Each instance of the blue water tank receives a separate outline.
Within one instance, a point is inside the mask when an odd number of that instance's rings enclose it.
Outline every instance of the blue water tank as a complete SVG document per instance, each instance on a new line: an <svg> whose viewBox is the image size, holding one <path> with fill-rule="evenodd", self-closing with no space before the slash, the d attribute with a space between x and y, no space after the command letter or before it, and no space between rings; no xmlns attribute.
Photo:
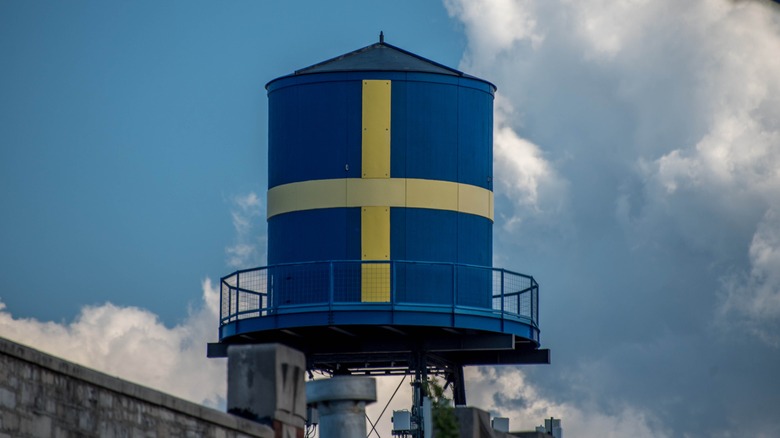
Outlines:
<svg viewBox="0 0 780 438"><path fill-rule="evenodd" d="M466 365L541 363L549 362L549 351L539 350L538 285L533 277L492 267L493 186L492 181L492 134L495 85L411 53L381 41L374 44L276 79L267 84L269 104L268 235L268 266L239 270L220 279L220 345L251 342L281 342L304 351L312 369L390 372L446 368L451 377ZM435 353L434 363L421 357Z"/></svg>
<svg viewBox="0 0 780 438"><path fill-rule="evenodd" d="M492 175L492 121L495 86L487 82L430 61L384 43L378 43L356 52L297 71L268 83L269 125L268 259L270 265L337 260L428 262L491 267L493 210ZM451 304L454 300L449 281L443 283L432 271L451 271L443 265L426 264L425 269L417 265L399 262L393 275L397 301ZM340 290L342 300L389 301L389 265L381 263L361 268L361 282ZM458 295L456 304L491 307L491 271L464 269L456 276L457 288L470 293ZM310 289L304 293L292 277L290 286L278 294L283 303L299 303L312 300Z"/></svg>

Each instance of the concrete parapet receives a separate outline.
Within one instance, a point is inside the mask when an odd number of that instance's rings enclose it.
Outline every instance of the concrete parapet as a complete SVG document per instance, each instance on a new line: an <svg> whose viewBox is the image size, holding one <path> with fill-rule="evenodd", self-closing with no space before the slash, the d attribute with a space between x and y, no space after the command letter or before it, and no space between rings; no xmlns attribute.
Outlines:
<svg viewBox="0 0 780 438"><path fill-rule="evenodd" d="M0 437L42 437L80 436L89 437L151 436L195 436L229 438L245 437L274 438L274 431L269 427L200 405L72 363L0 337Z"/></svg>
<svg viewBox="0 0 780 438"><path fill-rule="evenodd" d="M364 438L366 434L365 405L376 401L376 382L374 378L359 376L338 376L329 379L309 381L306 385L306 397L309 404L315 405L318 411L320 421L319 425L321 438Z"/></svg>

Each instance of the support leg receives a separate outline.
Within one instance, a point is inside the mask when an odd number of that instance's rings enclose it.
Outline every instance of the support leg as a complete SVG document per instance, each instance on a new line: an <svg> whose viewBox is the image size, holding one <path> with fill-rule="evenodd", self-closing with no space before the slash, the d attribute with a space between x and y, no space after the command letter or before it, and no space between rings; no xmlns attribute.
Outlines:
<svg viewBox="0 0 780 438"><path fill-rule="evenodd" d="M453 373L453 399L455 406L466 406L466 398L465 383L463 371L463 366L459 365L455 365Z"/></svg>

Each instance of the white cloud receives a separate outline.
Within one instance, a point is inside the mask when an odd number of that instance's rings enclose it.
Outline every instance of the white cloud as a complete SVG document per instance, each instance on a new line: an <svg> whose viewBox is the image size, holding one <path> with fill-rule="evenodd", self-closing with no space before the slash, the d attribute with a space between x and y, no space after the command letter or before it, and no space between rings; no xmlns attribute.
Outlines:
<svg viewBox="0 0 780 438"><path fill-rule="evenodd" d="M535 1L529 0L500 0L489 2L445 0L444 3L450 15L456 17L466 24L465 32L473 49L470 53L478 53L483 57L490 59L494 58L502 52L506 52L512 49L513 45L520 42L528 42L535 45L542 43L543 36L537 32L533 11ZM479 25L485 22L490 22L491 26L484 28Z"/></svg>
<svg viewBox="0 0 780 438"><path fill-rule="evenodd" d="M226 386L226 364L224 360L206 358L206 343L217 339L219 292L208 279L203 281L202 302L190 312L186 319L174 327L166 327L152 312L134 307L121 307L108 303L102 305L84 307L74 321L67 323L44 322L25 318L14 318L0 302L0 332L4 337L90 368L166 392L191 401L215 407L223 403Z"/></svg>
<svg viewBox="0 0 780 438"><path fill-rule="evenodd" d="M498 95L496 99L494 121L494 177L498 193L508 196L517 208L517 214L538 214L549 208L549 200L562 198L565 185L560 179L552 165L544 157L541 148L535 144L519 136L510 123L515 114L510 102Z"/></svg>
<svg viewBox="0 0 780 438"><path fill-rule="evenodd" d="M648 203L665 206L686 202L688 207L684 214L672 216L672 212L644 219L670 223L684 240L713 254L713 259L725 261L727 274L721 277L724 285L720 293L719 324L730 329L736 327L758 335L770 345L780 346L780 337L776 336L780 282L774 274L780 265L773 255L778 244L773 232L778 225L776 210L780 207L780 60L780 28L777 12L764 2L708 2L689 9L689 35L697 37L696 62L678 73L697 78L692 84L693 109L701 120L701 135L643 165L648 183ZM722 235L741 233L753 239L734 242L741 246L721 245ZM743 266L734 251L749 253L749 266ZM646 212L658 212L659 208L647 205ZM653 186L664 188L654 191Z"/></svg>
<svg viewBox="0 0 780 438"><path fill-rule="evenodd" d="M749 272L739 272L725 278L721 309L722 315L722 323L728 327L735 326L744 328L775 347L780 347L780 211L774 209L767 212L751 241L749 253L751 267Z"/></svg>
<svg viewBox="0 0 780 438"><path fill-rule="evenodd" d="M708 251L717 263L734 263L734 250L746 251L751 242L738 239L756 232L761 216L776 206L780 193L780 61L780 26L775 9L763 2L729 2L723 1L663 2L640 0L609 1L507 2L447 0L448 12L463 22L470 42L461 67L496 82L502 92L496 102L495 144L497 195L502 189L515 206L510 211L497 203L497 208L508 215L499 219L509 229L543 210L559 215L558 224L571 219L580 228L581 218L602 213L579 212L566 200L569 196L593 198L590 208L612 207L613 219L621 223L633 244L658 244L658 240L682 241L697 251ZM534 40L536 44L516 46L513 42ZM504 19L514 20L517 29L504 24ZM557 221L546 214L546 227ZM587 187L602 193L585 193ZM494 56L502 50L508 56Z"/></svg>
<svg viewBox="0 0 780 438"><path fill-rule="evenodd" d="M747 426L755 436L772 436L780 425L757 414L763 403L776 402L777 389L764 386L780 347L778 239L780 200L780 10L768 1L531 0L525 1L445 0L449 13L463 24L468 43L460 68L497 84L501 95L496 102L496 260L523 263L543 285L542 328L545 341L565 357L538 387L564 387L568 376L581 375L576 363L593 363L595 368L579 389L568 388L565 396L546 393L550 403L571 408L566 415L604 418L604 426L639 430L644 435L669 433L694 436L738 436ZM736 370L743 366L735 349L759 362L754 373L740 374L715 398L701 398L701 390L712 384L710 374L701 372L697 357L719 358L722 368ZM622 346L653 344L652 373L631 358L619 356ZM658 387L657 399L642 396L634 385L610 386L610 381L643 382L644 393ZM683 416L679 400L696 400L697 412ZM589 396L615 402L611 409L588 404ZM680 374L687 377L683 385L664 386ZM605 370L614 360L628 365ZM763 387L749 395L745 388ZM618 418L629 419L622 427Z"/></svg>
<svg viewBox="0 0 780 438"><path fill-rule="evenodd" d="M229 267L240 269L259 266L265 263L265 248L266 236L259 229L264 220L265 208L257 193L251 192L245 195L236 196L231 199L232 206L231 211L232 222L235 230L235 243L225 248Z"/></svg>

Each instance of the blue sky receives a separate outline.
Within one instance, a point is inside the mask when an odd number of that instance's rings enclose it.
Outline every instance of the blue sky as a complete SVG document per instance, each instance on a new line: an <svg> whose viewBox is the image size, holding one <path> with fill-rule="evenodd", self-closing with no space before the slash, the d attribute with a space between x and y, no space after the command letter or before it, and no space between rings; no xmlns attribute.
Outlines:
<svg viewBox="0 0 780 438"><path fill-rule="evenodd" d="M296 69L377 41L381 29L391 41L456 66L465 42L441 4L408 2L291 3L238 1L226 4L205 2L4 2L0 19L0 53L5 61L0 88L2 204L2 300L17 314L56 320L73 318L83 304L112 303L147 307L169 323L177 322L204 277L216 278L229 272L224 251L234 238L230 209L233 197L266 190L266 82Z"/></svg>
<svg viewBox="0 0 780 438"><path fill-rule="evenodd" d="M716 437L780 435L776 411L780 398L780 171L780 14L770 1L445 0L418 2L37 2L5 1L0 9L0 334L21 342L196 401L218 406L224 400L224 362L204 359L205 342L216 340L215 281L236 268L263 264L266 175L266 81L375 42L383 29L387 42L497 84L494 133L496 210L494 265L534 275L541 285L541 342L553 352L552 366L469 370L469 401L511 419L513 427L529 429L550 416L561 417L571 436Z"/></svg>

